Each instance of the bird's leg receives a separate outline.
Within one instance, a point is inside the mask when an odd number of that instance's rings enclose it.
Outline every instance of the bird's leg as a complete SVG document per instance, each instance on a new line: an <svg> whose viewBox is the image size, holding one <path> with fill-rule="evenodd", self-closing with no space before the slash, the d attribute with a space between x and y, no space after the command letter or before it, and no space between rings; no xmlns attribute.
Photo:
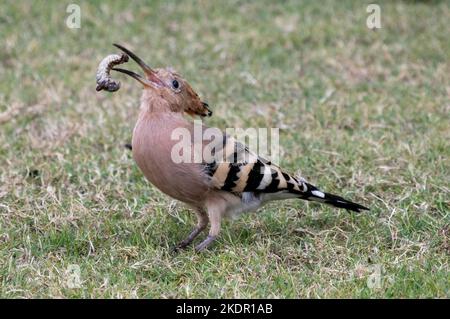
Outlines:
<svg viewBox="0 0 450 319"><path fill-rule="evenodd" d="M209 233L206 239L196 246L195 249L198 252L202 251L212 244L217 237L220 231L221 221L222 215L220 210L216 208L210 208L208 209L208 213L209 219L211 224Z"/></svg>
<svg viewBox="0 0 450 319"><path fill-rule="evenodd" d="M196 209L197 218L198 220L197 225L194 229L188 236L188 237L178 244L174 249L175 251L179 249L183 249L187 247L206 227L208 223L208 217L205 211L203 210L198 209L197 211Z"/></svg>
<svg viewBox="0 0 450 319"><path fill-rule="evenodd" d="M196 252L200 252L204 250L211 245L213 241L218 237L213 235L208 235L207 238L195 247Z"/></svg>

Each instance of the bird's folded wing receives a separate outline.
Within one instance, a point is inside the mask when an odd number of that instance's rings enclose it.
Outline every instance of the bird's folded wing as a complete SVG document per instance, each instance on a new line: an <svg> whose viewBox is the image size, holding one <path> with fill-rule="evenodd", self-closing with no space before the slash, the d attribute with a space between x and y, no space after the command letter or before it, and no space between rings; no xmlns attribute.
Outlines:
<svg viewBox="0 0 450 319"><path fill-rule="evenodd" d="M204 164L206 174L211 178L211 183L214 188L235 193L249 192L272 193L283 191L287 191L294 193L301 194L307 190L307 186L302 179L294 177L282 171L280 168L269 161L253 153L245 146L233 138L224 136L222 141L210 144L208 153L212 156Z"/></svg>

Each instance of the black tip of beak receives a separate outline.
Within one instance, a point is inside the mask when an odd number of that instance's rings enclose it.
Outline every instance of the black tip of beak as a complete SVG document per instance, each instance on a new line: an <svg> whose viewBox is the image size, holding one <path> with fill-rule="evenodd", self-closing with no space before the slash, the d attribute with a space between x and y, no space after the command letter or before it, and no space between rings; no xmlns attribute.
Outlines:
<svg viewBox="0 0 450 319"><path fill-rule="evenodd" d="M134 60L144 71L145 72L151 72L152 70L144 61L135 54L129 50L122 46L116 43L113 43L113 45L124 52Z"/></svg>
<svg viewBox="0 0 450 319"><path fill-rule="evenodd" d="M121 45L117 44L118 43L113 43L113 45L122 51L126 53L131 56L131 55L133 55L128 53L133 53Z"/></svg>

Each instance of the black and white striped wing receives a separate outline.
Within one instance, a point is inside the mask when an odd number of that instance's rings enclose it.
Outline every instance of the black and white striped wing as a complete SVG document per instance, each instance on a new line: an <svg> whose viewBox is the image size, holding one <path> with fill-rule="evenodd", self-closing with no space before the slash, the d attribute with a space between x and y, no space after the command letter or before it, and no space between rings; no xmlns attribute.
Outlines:
<svg viewBox="0 0 450 319"><path fill-rule="evenodd" d="M277 166L253 153L246 147L232 138L224 138L222 145L217 145L213 151L215 160L206 165L206 170L211 179L212 185L218 189L235 193L251 192L262 193L274 193L284 191L301 194L307 185L302 181L284 172Z"/></svg>

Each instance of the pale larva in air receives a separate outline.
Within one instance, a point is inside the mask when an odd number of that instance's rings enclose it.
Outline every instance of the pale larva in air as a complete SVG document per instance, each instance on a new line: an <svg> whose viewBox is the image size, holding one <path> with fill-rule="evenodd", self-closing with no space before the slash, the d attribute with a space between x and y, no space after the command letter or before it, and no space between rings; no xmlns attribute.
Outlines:
<svg viewBox="0 0 450 319"><path fill-rule="evenodd" d="M109 55L102 60L99 65L97 70L96 77L97 84L96 91L105 90L111 92L117 91L120 87L120 82L117 82L111 78L110 74L110 70L116 65L124 63L128 61L129 57L124 53L119 54L113 54Z"/></svg>

